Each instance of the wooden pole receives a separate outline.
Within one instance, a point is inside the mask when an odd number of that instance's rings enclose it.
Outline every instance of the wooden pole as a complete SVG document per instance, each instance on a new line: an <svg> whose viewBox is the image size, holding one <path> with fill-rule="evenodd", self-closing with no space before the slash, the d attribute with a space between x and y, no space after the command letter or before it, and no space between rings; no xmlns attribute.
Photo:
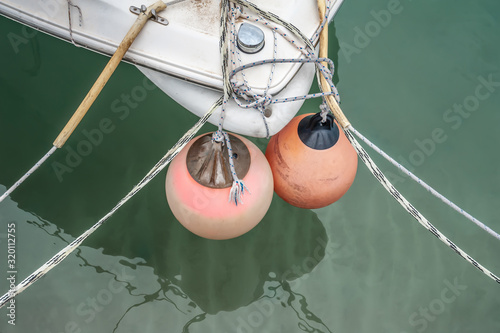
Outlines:
<svg viewBox="0 0 500 333"><path fill-rule="evenodd" d="M78 125L102 90L129 48L148 20L152 16L151 11L153 10L159 12L166 8L166 4L162 1L158 1L147 8L147 10L139 15L135 22L126 35L100 75L90 90L73 115L53 143L57 148L61 148Z"/></svg>
<svg viewBox="0 0 500 333"><path fill-rule="evenodd" d="M334 115L337 121L342 128L346 128L351 125L348 120L340 108L336 100L333 95L328 95L324 97L330 109ZM321 30L319 42L320 43L319 52L319 58L328 58L328 24ZM320 22L322 22L325 17L326 11L326 5L325 0L318 0L318 8L319 12ZM325 78L321 74L320 81L323 92L331 92L330 86ZM322 64L326 66L327 64L323 62Z"/></svg>

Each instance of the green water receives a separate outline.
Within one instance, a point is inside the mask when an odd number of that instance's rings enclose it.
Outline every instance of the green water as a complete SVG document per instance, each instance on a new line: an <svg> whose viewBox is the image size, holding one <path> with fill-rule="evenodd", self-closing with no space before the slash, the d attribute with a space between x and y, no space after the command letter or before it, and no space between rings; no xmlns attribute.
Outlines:
<svg viewBox="0 0 500 333"><path fill-rule="evenodd" d="M164 197L164 172L129 202L73 254L16 299L16 326L8 325L7 308L0 309L0 332L272 332L405 333L500 332L500 286L467 263L415 222L376 182L361 163L355 183L343 199L329 207L312 211L293 208L275 196L268 215L254 230L236 240L210 241L192 235L173 218ZM331 55L336 61L343 108L354 126L377 144L470 213L500 232L500 158L498 154L500 112L500 2L493 0L470 1L460 0L424 1L346 0L330 30ZM16 223L17 281L21 280L108 212L197 119L157 89L151 89L139 71L126 63L120 66L85 119L64 147L7 200L0 204L0 293L7 291L7 224ZM16 23L0 17L0 193L45 153L108 59L39 33L35 34ZM500 242L430 196L373 153L373 157L404 195L452 240L496 274L500 274ZM67 156L96 128L101 128L102 139L81 158ZM315 112L318 102L309 102L300 112ZM139 96L128 105L121 101L122 94ZM267 140L255 140L263 150ZM202 132L214 129L207 125Z"/></svg>

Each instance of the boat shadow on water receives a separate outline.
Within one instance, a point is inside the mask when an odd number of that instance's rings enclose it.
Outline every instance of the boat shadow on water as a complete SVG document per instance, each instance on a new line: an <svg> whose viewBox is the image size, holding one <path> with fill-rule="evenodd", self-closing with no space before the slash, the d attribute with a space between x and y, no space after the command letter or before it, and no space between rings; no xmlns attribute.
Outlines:
<svg viewBox="0 0 500 333"><path fill-rule="evenodd" d="M290 326L306 327L308 331L329 332L322 320L309 311L306 298L294 291L307 276L321 261L330 255L333 250L323 225L314 212L293 207L275 197L272 206L265 218L249 233L234 239L222 241L209 240L196 236L182 227L168 211L166 221L147 219L151 239L135 249L154 269L161 283L161 291L151 300L155 302L173 292L179 296L181 312L197 314L183 328L188 332L189 326L204 320L207 315L235 311L242 307L259 312L262 317L278 308L294 313L296 323ZM241 331L248 320L237 320ZM124 247L120 244L116 244L115 250L118 255ZM114 251L108 246L106 252Z"/></svg>
<svg viewBox="0 0 500 333"><path fill-rule="evenodd" d="M113 280L120 281L118 276L95 259L94 255L87 255L90 246L92 251L102 249L102 256L121 258L135 258L130 261L119 259L120 266L138 270L140 266L152 268L153 273L148 277L155 279L159 288L154 292L137 294L137 290L144 290L144 279L127 280L128 304L134 304L123 310L118 305L116 311L121 312L114 331L130 331L132 327L144 327L143 317L155 320L157 327L174 324L165 322L174 318L176 327L183 327L183 331L198 330L221 317L223 322L218 324L230 331L246 332L261 331L263 327L292 327L311 332L330 332L329 328L310 310L306 297L298 292L301 283L333 250L324 227L314 212L293 207L275 196L271 208L263 220L249 233L232 240L216 241L200 238L182 227L175 219L169 209L164 194L163 181L156 180L137 199L133 200L98 232L86 241L82 250L77 252L77 257L84 262L81 266L93 268L89 284L100 275L111 275ZM113 155L121 155L121 161L108 162L96 151L87 165L83 164L76 173L67 173L63 182L57 183L57 191L49 193L46 200L39 200L41 193L29 189L54 187L53 168L47 167L34 177L30 187L20 188L13 198L22 198L22 207L56 223L44 222L30 224L44 230L52 238L59 238L68 243L98 219L100 214L108 210L130 185L122 180L150 166L154 153L148 153L148 158L137 158L144 155L143 149L151 138L147 136L137 137L135 145L130 147L112 147ZM25 52L25 75L36 75L40 67L38 36L31 39L29 45L33 52ZM78 312L78 302L63 310L57 301L65 301L66 295L59 295L45 308L57 308L81 319L89 319ZM40 314L41 326L37 324L33 327L54 327L71 320ZM108 170L119 169L124 160L135 161L122 171L88 180L87 175L102 173L102 165L106 164ZM156 133L165 132L165 123L172 121L171 116L162 116L147 131ZM69 192L72 199L56 209L47 204L47 200L67 198ZM162 307L157 304L166 302L175 307L177 314L169 308L169 315L162 319ZM123 134L116 133L117 142L134 132L123 125ZM36 155L38 147L30 144L25 157ZM179 122L192 122L194 115L179 115ZM333 49L331 53L336 57L338 52L338 39L334 37ZM253 139L263 151L266 139ZM57 277L56 281L71 280L71 273L64 277ZM98 188L97 198L86 198ZM103 115L89 115L90 121L98 119ZM29 289L22 296L32 299ZM154 315L143 316L154 307ZM35 260L41 262L49 258L42 257ZM129 74L133 78L140 78L138 74ZM171 134L158 140L164 142ZM335 36L334 26L329 31ZM76 275L89 275L87 271ZM333 80L338 83L338 73ZM103 150L102 155L110 153ZM101 183L104 178L108 184ZM55 118L61 115L50 115Z"/></svg>
<svg viewBox="0 0 500 333"><path fill-rule="evenodd" d="M68 312L68 319L63 318L51 319L51 315L42 315L37 321L37 326L50 327L75 317L91 323L97 318L115 326L114 332L130 331L134 327L145 327L142 319L155 321L152 327L182 328L183 332L197 331L213 324L215 320L223 331L249 332L258 331L262 328L282 326L284 317L288 322L286 327L296 327L309 332L331 332L322 320L310 310L308 300L300 292L300 285L317 266L335 252L335 245L330 242L324 226L313 211L294 208L275 196L272 208L258 226L248 233L235 239L220 241L209 240L197 236L182 227L168 211L165 220L158 220L158 212L151 210L151 219L143 219L143 228L149 231L143 234L132 233L127 237L113 237L114 231L107 232L105 246L90 244L96 248L88 249L88 243L75 253L81 267L91 268L90 272L76 272L62 276L48 275L48 279L55 278L54 286L84 279L88 281L81 292L92 296L101 283L97 282L108 276L114 283L109 282L106 290L111 290L115 299L125 297L125 301L111 303L114 310L107 309L100 314L87 305L69 303L72 310L59 309L55 312ZM61 228L40 218L40 220L25 221L31 226L42 230L52 238L57 238L67 243L73 239ZM64 290L55 291L54 299L44 305L48 309L60 308L67 301ZM114 293L120 283L126 283L127 294ZM105 299L102 290L96 294L97 305L106 306L99 299ZM29 290L22 294L30 299L40 296L29 296ZM115 313L107 319L102 315L109 312Z"/></svg>

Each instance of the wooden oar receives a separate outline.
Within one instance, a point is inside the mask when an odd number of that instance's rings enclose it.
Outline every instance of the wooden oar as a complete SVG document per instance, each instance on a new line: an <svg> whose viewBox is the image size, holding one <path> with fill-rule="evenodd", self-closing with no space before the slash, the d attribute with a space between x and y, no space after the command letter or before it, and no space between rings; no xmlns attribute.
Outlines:
<svg viewBox="0 0 500 333"><path fill-rule="evenodd" d="M166 4L162 1L158 1L147 8L146 11L141 13L120 44L102 72L92 87L71 118L53 143L57 148L61 148L78 125L89 109L123 58L125 54L131 45L145 25L148 20L152 15L152 10L159 12L166 8Z"/></svg>
<svg viewBox="0 0 500 333"><path fill-rule="evenodd" d="M89 109L115 70L129 48L154 12L158 13L165 9L169 5L179 2L184 0L175 0L166 4L162 1L158 1L151 6L147 7L145 11L140 13L138 17L120 44L102 72L86 96L63 129L55 140L51 149L27 172L13 185L4 193L0 197L0 203L11 193L42 164L57 148L61 148L78 125Z"/></svg>
<svg viewBox="0 0 500 333"><path fill-rule="evenodd" d="M334 115L337 121L342 128L347 128L350 124L348 120L340 108L336 100L333 95L328 95L324 97L330 109ZM328 26L325 26L322 30L320 34L319 44L319 58L328 58ZM322 22L325 17L326 11L326 5L325 0L318 0L318 8L319 12L320 22ZM321 74L320 79L321 87L324 92L331 92L330 86L325 78ZM321 63L326 66L326 63Z"/></svg>

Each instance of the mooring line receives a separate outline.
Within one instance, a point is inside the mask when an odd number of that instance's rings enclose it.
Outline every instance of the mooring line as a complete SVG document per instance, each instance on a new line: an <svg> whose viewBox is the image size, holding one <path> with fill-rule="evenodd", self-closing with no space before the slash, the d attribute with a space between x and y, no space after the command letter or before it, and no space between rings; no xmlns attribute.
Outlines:
<svg viewBox="0 0 500 333"><path fill-rule="evenodd" d="M34 165L14 184L4 193L0 196L0 203L7 197L18 187L33 173L59 148L55 146L54 146Z"/></svg>
<svg viewBox="0 0 500 333"><path fill-rule="evenodd" d="M0 297L0 308L13 298L39 279L63 260L82 243L89 236L105 222L122 206L150 182L157 174L161 172L193 137L208 120L215 110L223 105L228 96L222 96L201 119L189 130L177 142L166 154L130 192L118 202L116 206L89 229L73 241L15 287ZM359 133L352 127L340 108L334 96L326 94L322 96L325 100L360 158L376 178L398 203L424 227L463 258L499 284L500 279L457 246L436 228L407 200L401 194L389 181L364 149L355 138L353 133ZM271 13L266 13L247 1L243 0L229 0L257 11L261 15L283 24L281 20ZM321 82L322 88L328 91L329 85L333 85L326 74L325 79ZM321 44L319 58L326 58L327 46ZM57 147L55 145L37 164L43 163ZM325 6L324 0L318 0L319 6ZM35 170L39 166L35 165L27 174ZM288 25L288 29L297 29L293 26ZM221 47L227 41L221 40ZM228 4L227 0L222 3ZM299 30L297 33L302 36ZM8 195L4 194L2 198Z"/></svg>
<svg viewBox="0 0 500 333"><path fill-rule="evenodd" d="M500 278L487 269L461 249L442 233L423 216L398 190L393 186L364 149L355 138L352 132L351 133L352 125L343 130L360 158L374 176L379 182L403 208L421 224L425 228L450 248L457 254L470 263L483 273L500 284Z"/></svg>
<svg viewBox="0 0 500 333"><path fill-rule="evenodd" d="M128 49L151 17L153 12L160 12L166 8L166 4L160 0L145 9L144 11L140 13L132 26L127 33L93 85L72 116L63 129L59 134L53 143L53 146L45 156L38 162L0 197L0 203L21 184L57 149L62 147L82 120L112 75L123 58ZM71 6L75 6L81 12L80 8L68 1L68 13L70 16ZM71 39L75 45L72 35L71 22L71 17L69 17L70 23L70 33Z"/></svg>
<svg viewBox="0 0 500 333"><path fill-rule="evenodd" d="M494 274L483 266L457 246L434 226L407 200L400 193L389 181L364 149L354 137L351 124L342 111L337 102L331 95L326 95L324 98L328 106L333 114L362 161L366 165L373 175L403 208L411 215L425 228L433 234L440 240L453 250L460 256L496 282L500 284L500 279ZM325 29L320 32L320 43L319 58L327 58L328 54L328 38L321 38L321 35L327 34L327 30ZM318 0L318 7L320 10L320 17L322 16L326 7L325 0ZM324 90L329 88L326 82L321 82Z"/></svg>
<svg viewBox="0 0 500 333"><path fill-rule="evenodd" d="M222 105L222 98L215 102L207 113L203 117L199 119L197 123L183 135L178 141L152 169L148 173L137 185L133 187L131 191L117 203L117 205L89 229L60 251L44 264L21 282L13 289L10 290L0 298L0 308L43 276L63 260L79 246L83 243L83 241L100 227L105 222L122 206L150 182L157 174L161 172L182 149L195 135L206 122L216 109Z"/></svg>
<svg viewBox="0 0 500 333"><path fill-rule="evenodd" d="M487 232L494 237L500 240L500 235L489 227L461 208L436 190L403 166L386 153L380 148L373 143L353 127L351 125L350 129L355 135L371 147L371 148L382 156L392 164L424 188L433 195L475 224Z"/></svg>

